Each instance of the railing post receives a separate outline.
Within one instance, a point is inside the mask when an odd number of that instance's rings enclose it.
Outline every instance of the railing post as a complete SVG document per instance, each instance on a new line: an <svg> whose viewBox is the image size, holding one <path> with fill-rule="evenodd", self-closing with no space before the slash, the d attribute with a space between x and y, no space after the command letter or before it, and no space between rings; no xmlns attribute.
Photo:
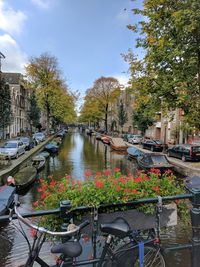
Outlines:
<svg viewBox="0 0 200 267"><path fill-rule="evenodd" d="M61 225L61 230L63 231L67 231L67 228L69 224L72 217L72 216L67 215L67 211L69 211L71 207L71 204L69 200L63 200L61 201L60 202L60 217L62 218L63 222ZM66 242L67 240L67 239L63 237L62 240L62 242Z"/></svg>
<svg viewBox="0 0 200 267"><path fill-rule="evenodd" d="M192 207L190 211L191 216L192 232L192 238L193 242L197 242L200 243L200 188L192 188L191 191L192 195L193 193L192 203Z"/></svg>

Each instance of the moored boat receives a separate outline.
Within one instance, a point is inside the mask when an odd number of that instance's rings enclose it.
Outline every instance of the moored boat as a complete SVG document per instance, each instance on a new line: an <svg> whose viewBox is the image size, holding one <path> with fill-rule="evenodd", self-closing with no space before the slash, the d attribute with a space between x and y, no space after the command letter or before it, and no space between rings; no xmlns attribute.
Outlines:
<svg viewBox="0 0 200 267"><path fill-rule="evenodd" d="M101 137L102 142L105 144L110 144L110 138L106 136L102 136L104 137Z"/></svg>
<svg viewBox="0 0 200 267"><path fill-rule="evenodd" d="M5 214L9 209L9 208L12 204L14 200L14 195L16 191L16 188L8 185L3 185L5 186L0 186L0 216Z"/></svg>
<svg viewBox="0 0 200 267"><path fill-rule="evenodd" d="M110 138L110 145L113 150L121 151L125 151L127 150L127 146L123 139L121 138Z"/></svg>
<svg viewBox="0 0 200 267"><path fill-rule="evenodd" d="M45 166L46 160L44 156L38 155L32 158L33 166L36 168L37 172L41 171Z"/></svg>
<svg viewBox="0 0 200 267"><path fill-rule="evenodd" d="M46 158L45 159L49 157L50 155L50 153L46 151L43 151L39 153L38 156L42 156Z"/></svg>
<svg viewBox="0 0 200 267"><path fill-rule="evenodd" d="M129 159L130 158L134 158L135 160L138 156L142 156L144 153L142 151L135 147L128 147L127 151Z"/></svg>
<svg viewBox="0 0 200 267"><path fill-rule="evenodd" d="M17 191L18 191L22 190L26 188L33 183L34 183L37 177L37 171L35 167L33 166L26 166L17 172L14 176L15 186Z"/></svg>
<svg viewBox="0 0 200 267"><path fill-rule="evenodd" d="M137 162L139 166L140 167L145 170L155 169L159 169L161 172L165 172L165 171L170 169L171 170L173 169L173 165L169 163L169 162L166 156L161 154L155 153L145 153L142 155L137 157Z"/></svg>
<svg viewBox="0 0 200 267"><path fill-rule="evenodd" d="M51 154L54 154L58 152L58 146L52 143L47 144L44 148L44 150L45 150Z"/></svg>

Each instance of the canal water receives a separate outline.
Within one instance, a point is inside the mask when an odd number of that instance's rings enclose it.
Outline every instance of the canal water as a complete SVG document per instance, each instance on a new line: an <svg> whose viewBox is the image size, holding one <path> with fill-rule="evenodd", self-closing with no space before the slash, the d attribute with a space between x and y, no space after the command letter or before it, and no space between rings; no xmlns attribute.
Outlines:
<svg viewBox="0 0 200 267"><path fill-rule="evenodd" d="M45 168L40 174L40 179L45 179L48 175L52 175L58 179L62 177L66 174L69 174L77 179L83 180L86 169L94 173L98 170L120 168L124 174L133 173L137 173L137 163L133 160L129 160L126 155L117 153L110 150L110 147L92 137L86 135L74 130L66 135L64 139L58 155L54 157L50 157L47 161ZM10 224L0 226L0 267L17 267L22 265L26 258L28 251L27 244L22 236L16 226L18 225L16 221ZM179 244L188 243L191 237L191 229L179 226L169 228L163 233L162 238L163 244L169 246ZM191 252L187 249L170 252L165 256L168 267L169 266L192 267L191 258ZM22 208L22 212L27 212L32 210L32 203L37 200L38 193L37 190L37 182L30 190L23 195L20 196L20 200ZM42 252L43 256L50 261L54 260L54 256L49 257L49 242L44 248Z"/></svg>

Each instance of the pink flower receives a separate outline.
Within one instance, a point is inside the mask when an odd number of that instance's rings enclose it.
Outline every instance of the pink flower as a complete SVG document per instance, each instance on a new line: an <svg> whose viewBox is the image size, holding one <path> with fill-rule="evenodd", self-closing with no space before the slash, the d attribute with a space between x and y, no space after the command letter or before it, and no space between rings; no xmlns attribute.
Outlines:
<svg viewBox="0 0 200 267"><path fill-rule="evenodd" d="M160 187L158 186L153 186L152 189L156 191L160 191Z"/></svg>
<svg viewBox="0 0 200 267"><path fill-rule="evenodd" d="M117 173L121 171L120 170L119 168L115 168L114 171L115 172Z"/></svg>
<svg viewBox="0 0 200 267"><path fill-rule="evenodd" d="M142 181L142 178L138 177L136 179L135 177L135 182L138 183Z"/></svg>

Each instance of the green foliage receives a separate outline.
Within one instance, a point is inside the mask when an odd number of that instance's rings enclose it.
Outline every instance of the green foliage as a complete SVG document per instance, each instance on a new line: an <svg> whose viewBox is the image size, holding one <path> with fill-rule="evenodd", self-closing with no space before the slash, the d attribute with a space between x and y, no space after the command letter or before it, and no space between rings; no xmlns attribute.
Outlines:
<svg viewBox="0 0 200 267"><path fill-rule="evenodd" d="M115 169L115 171L112 175L108 169L103 172L97 172L93 179L89 171L85 172L86 181L75 180L70 176L66 176L59 181L55 180L50 176L48 180L41 180L39 189L40 197L38 201L33 205L40 209L53 209L57 208L61 200L70 200L73 208L80 206L98 207L103 204L113 204L115 203L131 201L143 198L150 198L159 196L164 196L180 194L185 192L182 186L178 184L176 178L170 170L161 175L160 171L153 169L147 174L141 172L135 178L131 175L127 176L122 175L119 169ZM152 205L140 205L139 209L147 213L152 213ZM182 205L180 209L185 209L186 205Z"/></svg>
<svg viewBox="0 0 200 267"><path fill-rule="evenodd" d="M76 119L75 104L76 99L74 95L70 93L68 88L60 76L60 72L58 68L58 64L56 58L45 53L39 57L31 58L29 63L26 69L28 78L31 85L36 90L36 94L39 107L46 113L47 119L47 127L49 130L50 118L52 118L57 121L65 123L71 123Z"/></svg>
<svg viewBox="0 0 200 267"><path fill-rule="evenodd" d="M28 120L31 124L32 121L32 125L36 128L39 123L40 117L40 108L38 106L37 100L36 98L35 91L33 91L30 93L30 97L28 99L29 103L30 107L29 105L28 116Z"/></svg>
<svg viewBox="0 0 200 267"><path fill-rule="evenodd" d="M128 28L141 34L137 41L137 47L143 47L145 54L144 59L137 61L135 56L129 57L132 74L132 85L137 88L137 93L145 88L146 96L159 101L159 97L163 96L163 103L167 109L182 108L185 113L185 117L188 123L200 129L200 123L198 119L200 112L200 49L199 45L200 41L200 4L199 0L179 0L175 1L167 0L145 0L144 5L142 10L134 9L135 15L142 15L144 19L136 25L129 25ZM146 87L142 80L146 77ZM135 68L137 71L140 75L136 75ZM141 85L140 89L136 86L139 84Z"/></svg>
<svg viewBox="0 0 200 267"><path fill-rule="evenodd" d="M119 124L122 129L123 129L124 124L126 123L128 118L127 119L127 114L126 110L124 106L124 104L121 99L120 103L118 113Z"/></svg>
<svg viewBox="0 0 200 267"><path fill-rule="evenodd" d="M5 83L5 80L0 78L0 129L4 130L5 128L11 124L12 120L11 100L9 85Z"/></svg>

